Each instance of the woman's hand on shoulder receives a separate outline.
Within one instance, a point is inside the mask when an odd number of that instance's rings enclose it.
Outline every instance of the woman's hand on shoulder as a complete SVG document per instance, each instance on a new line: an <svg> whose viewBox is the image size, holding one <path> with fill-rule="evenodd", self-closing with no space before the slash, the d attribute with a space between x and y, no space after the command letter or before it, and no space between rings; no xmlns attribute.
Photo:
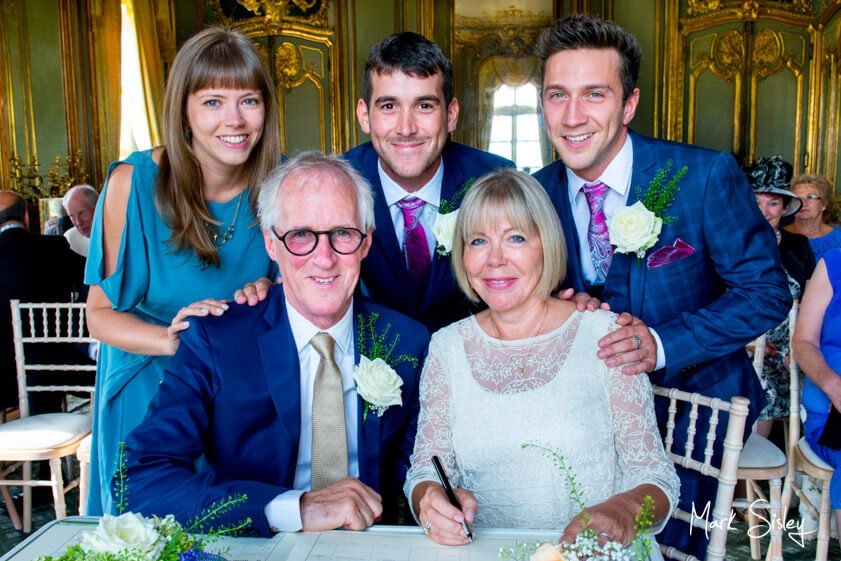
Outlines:
<svg viewBox="0 0 841 561"><path fill-rule="evenodd" d="M443 488L440 484L430 481L426 481L418 484L413 491L413 496L418 497L416 509L418 520L422 527L430 538L437 543L447 545L463 545L468 543L468 539L464 534L461 522L465 520L468 524L473 522L477 506L475 495L467 489L457 488L455 492L462 506L462 510L458 509L450 503Z"/></svg>
<svg viewBox="0 0 841 561"><path fill-rule="evenodd" d="M190 325L186 318L196 316L201 317L210 315L219 316L223 315L229 307L225 300L217 300L210 297L181 308L176 314L167 330L167 355L174 355L177 350L180 343L180 332L186 330Z"/></svg>
<svg viewBox="0 0 841 561"><path fill-rule="evenodd" d="M577 310L581 312L588 311L603 310L610 311L610 306L607 302L602 302L597 298L591 296L585 292L580 292L576 293L573 288L568 288L557 293L557 298L573 302L576 306Z"/></svg>
<svg viewBox="0 0 841 561"><path fill-rule="evenodd" d="M254 306L267 298L269 288L273 285L272 281L268 277L263 277L252 282L247 283L243 288L237 290L234 295L235 301L239 304L243 304L247 303L248 306ZM278 283L281 282L279 276Z"/></svg>

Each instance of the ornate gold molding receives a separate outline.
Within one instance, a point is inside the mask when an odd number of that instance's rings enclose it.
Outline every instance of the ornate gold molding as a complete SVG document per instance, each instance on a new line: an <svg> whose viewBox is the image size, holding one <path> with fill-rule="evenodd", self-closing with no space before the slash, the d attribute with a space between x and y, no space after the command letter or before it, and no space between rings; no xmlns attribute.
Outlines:
<svg viewBox="0 0 841 561"><path fill-rule="evenodd" d="M486 18L469 17L456 15L455 20L455 36L456 46L479 49L490 42L507 46L506 54L513 56L524 56L531 55L534 43L542 31L552 23L551 16L525 11L512 6L507 9L498 11Z"/></svg>
<svg viewBox="0 0 841 561"><path fill-rule="evenodd" d="M761 13L790 13L811 15L814 5L812 0L775 1L745 0L725 1L719 0L687 0L687 15L691 17L707 15L725 10L738 14L743 19L757 19Z"/></svg>
<svg viewBox="0 0 841 561"><path fill-rule="evenodd" d="M297 22L323 28L328 27L328 0L235 0L238 4L254 14L254 17L262 20L268 25L279 25L285 22ZM235 20L227 16L219 0L213 0L212 4L218 17L230 23Z"/></svg>

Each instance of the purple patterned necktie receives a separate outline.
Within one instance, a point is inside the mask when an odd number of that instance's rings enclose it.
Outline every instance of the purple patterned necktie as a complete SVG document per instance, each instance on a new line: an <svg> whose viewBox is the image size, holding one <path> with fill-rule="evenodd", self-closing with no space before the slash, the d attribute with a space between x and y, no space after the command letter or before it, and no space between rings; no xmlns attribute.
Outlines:
<svg viewBox="0 0 841 561"><path fill-rule="evenodd" d="M596 272L598 284L604 284L612 259L613 249L610 243L606 217L604 210L604 203L609 187L601 181L593 184L585 184L582 189L585 195L590 211L590 219L587 237L591 258Z"/></svg>
<svg viewBox="0 0 841 561"><path fill-rule="evenodd" d="M404 223L404 249L410 274L415 280L419 288L425 287L431 263L431 259L425 231L419 219L425 203L422 199L415 197L407 197L397 202L402 212Z"/></svg>

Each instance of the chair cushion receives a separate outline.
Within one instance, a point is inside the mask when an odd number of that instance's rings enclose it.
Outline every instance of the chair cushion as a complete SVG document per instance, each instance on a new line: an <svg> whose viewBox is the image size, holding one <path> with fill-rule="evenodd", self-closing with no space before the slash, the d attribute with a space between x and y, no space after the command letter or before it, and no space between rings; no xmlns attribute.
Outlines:
<svg viewBox="0 0 841 561"><path fill-rule="evenodd" d="M834 468L821 459L812 449L804 437L802 437L799 442L799 448L806 459L808 461L821 469L830 471L834 471Z"/></svg>
<svg viewBox="0 0 841 561"><path fill-rule="evenodd" d="M753 432L749 437L745 444L739 460L739 468L770 468L786 465L786 456L780 449L766 438Z"/></svg>
<svg viewBox="0 0 841 561"><path fill-rule="evenodd" d="M0 425L0 450L20 451L25 450L41 450L61 447L80 439L86 434L90 432L91 423L89 415L66 413L48 413L19 419Z"/></svg>

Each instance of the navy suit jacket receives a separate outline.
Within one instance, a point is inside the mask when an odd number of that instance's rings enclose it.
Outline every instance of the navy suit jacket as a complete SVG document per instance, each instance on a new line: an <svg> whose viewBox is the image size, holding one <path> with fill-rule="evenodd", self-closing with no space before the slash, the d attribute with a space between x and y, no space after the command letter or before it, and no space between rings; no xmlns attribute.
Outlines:
<svg viewBox="0 0 841 561"><path fill-rule="evenodd" d="M646 252L646 257L661 247L674 244L677 237L694 248L694 254L660 267L648 268L645 258L638 260L635 255L615 252L601 296L617 312L628 312L640 318L661 337L667 366L650 377L654 383L727 399L738 394L750 399L754 417L765 404L764 394L745 351L746 344L783 320L791 306L791 298L777 249L774 233L759 211L746 179L731 155L689 145L652 139L630 132L633 145L633 172L627 204L631 205L643 196L655 173L672 159L672 173L685 166L689 169L680 182L676 199L663 215L677 218L663 227L657 244ZM589 289L582 276L580 248L569 201L566 169L559 160L534 174L551 197L562 223L568 250L567 285L581 291Z"/></svg>
<svg viewBox="0 0 841 561"><path fill-rule="evenodd" d="M372 144L367 142L345 153L344 157L371 183L374 192L376 229L369 254L363 262L361 276L365 290L375 299L425 324L431 332L467 316L474 308L458 287L453 275L449 256L433 255L428 285L425 291L420 291L408 270L403 252L398 242L390 212L385 200L379 174L378 156ZM441 195L442 200L453 202L454 196L465 183L500 168L514 167L514 163L501 157L453 142L448 142L442 153L444 172Z"/></svg>
<svg viewBox="0 0 841 561"><path fill-rule="evenodd" d="M250 517L256 530L263 535L271 534L263 508L276 496L292 488L296 469L301 419L298 354L285 310L282 284L271 287L267 299L253 308L233 305L222 317L190 318L191 328L181 333L181 343L143 422L127 437L128 502L131 509L148 515L172 513L182 524L190 521L214 502L234 494L247 494L247 502L213 523L230 523ZM402 393L403 405L389 407L381 418L372 412L362 421L363 399L359 398L358 444L360 480L382 494L401 493L414 443L419 409L418 379L430 336L421 324L371 301L356 296L354 303L354 341L359 342L357 317L379 313L376 329L380 334L390 325L388 339L400 335L392 356L408 355L419 359L416 367L405 361L395 368L403 380ZM201 470L194 466L203 455Z"/></svg>

